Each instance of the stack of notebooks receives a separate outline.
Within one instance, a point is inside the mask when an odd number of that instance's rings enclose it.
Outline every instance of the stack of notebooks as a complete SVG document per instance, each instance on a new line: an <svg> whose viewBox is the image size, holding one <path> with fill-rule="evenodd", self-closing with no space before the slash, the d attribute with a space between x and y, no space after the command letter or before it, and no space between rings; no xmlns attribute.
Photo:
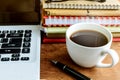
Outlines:
<svg viewBox="0 0 120 80"><path fill-rule="evenodd" d="M114 39L113 37L113 41L120 41L120 0L107 0L104 2L97 2L97 0L60 0L42 0L42 25L44 28L44 32L45 30L46 35L43 40L43 43L52 43L65 42L65 33L68 27L73 24L83 22L91 22L100 24L108 28L112 32Z"/></svg>

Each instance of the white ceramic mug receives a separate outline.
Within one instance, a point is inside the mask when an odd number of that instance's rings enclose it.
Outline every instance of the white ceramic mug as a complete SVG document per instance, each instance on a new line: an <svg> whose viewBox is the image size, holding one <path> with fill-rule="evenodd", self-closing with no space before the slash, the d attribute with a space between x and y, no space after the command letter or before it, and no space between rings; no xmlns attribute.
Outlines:
<svg viewBox="0 0 120 80"><path fill-rule="evenodd" d="M73 61L79 65L83 67L89 68L90 67L103 67L101 68L111 67L115 66L118 62L119 61L119 57L116 51L112 49L110 49L112 42L112 33L107 29L103 26L95 23L79 23L75 24L69 27L66 32L66 44L68 52ZM97 31L103 34L107 37L108 41L108 43L102 46L96 47L89 47L83 46L74 42L70 39L70 36L75 32L80 30L92 30ZM103 63L102 61L103 61L107 54L111 56L112 62L108 64Z"/></svg>

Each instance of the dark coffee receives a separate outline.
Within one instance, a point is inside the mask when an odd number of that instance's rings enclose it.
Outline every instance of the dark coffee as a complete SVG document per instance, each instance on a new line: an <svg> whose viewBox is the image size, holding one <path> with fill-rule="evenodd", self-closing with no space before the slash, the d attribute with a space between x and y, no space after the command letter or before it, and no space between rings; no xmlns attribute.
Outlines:
<svg viewBox="0 0 120 80"><path fill-rule="evenodd" d="M89 47L97 47L102 46L108 43L108 40L106 36L99 32L91 30L81 30L79 31L78 31L74 33L70 36L70 39L74 42L81 45Z"/></svg>

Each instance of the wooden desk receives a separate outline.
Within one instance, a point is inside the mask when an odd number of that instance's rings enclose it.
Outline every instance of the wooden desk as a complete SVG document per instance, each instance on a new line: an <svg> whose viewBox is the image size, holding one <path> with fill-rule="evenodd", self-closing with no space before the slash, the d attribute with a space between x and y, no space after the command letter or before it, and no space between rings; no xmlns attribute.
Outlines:
<svg viewBox="0 0 120 80"><path fill-rule="evenodd" d="M74 78L68 75L60 70L49 62L49 60L53 60L51 59L57 60L63 63L68 65L72 68L73 68L78 71L93 79L94 80L120 80L120 62L115 66L111 68L91 68L89 69L83 68L75 64L70 58L67 51L66 46L65 44L42 44L41 53L41 80L75 80ZM112 46L111 48L116 50L118 53L120 57L120 42L113 42ZM110 57L108 56L105 60L104 62L108 62L110 61Z"/></svg>

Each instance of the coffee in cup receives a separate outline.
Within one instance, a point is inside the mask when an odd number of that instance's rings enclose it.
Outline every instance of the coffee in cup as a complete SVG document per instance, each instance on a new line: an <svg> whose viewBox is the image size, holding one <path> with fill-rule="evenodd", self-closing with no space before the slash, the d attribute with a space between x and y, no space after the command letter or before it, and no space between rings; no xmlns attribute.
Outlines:
<svg viewBox="0 0 120 80"><path fill-rule="evenodd" d="M81 45L89 47L97 47L102 46L108 43L108 41L107 37L103 34L97 31L91 30L82 30L78 31L74 33L70 36L70 39L74 42Z"/></svg>

